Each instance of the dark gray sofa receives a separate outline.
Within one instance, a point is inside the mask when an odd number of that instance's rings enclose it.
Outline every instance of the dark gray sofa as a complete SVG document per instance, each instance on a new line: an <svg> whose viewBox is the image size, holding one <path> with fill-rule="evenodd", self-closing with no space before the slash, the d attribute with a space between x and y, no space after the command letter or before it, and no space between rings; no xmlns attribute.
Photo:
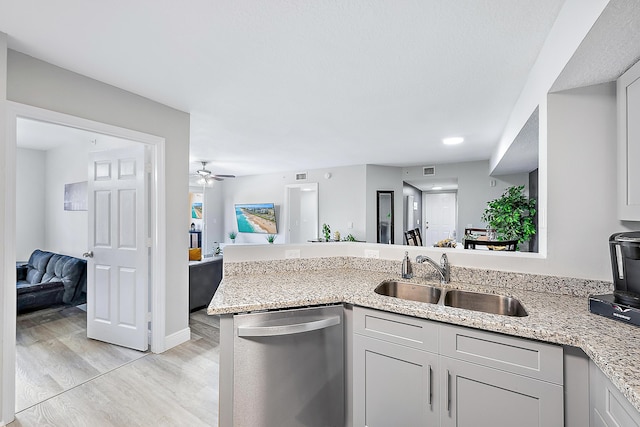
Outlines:
<svg viewBox="0 0 640 427"><path fill-rule="evenodd" d="M44 308L55 305L65 304L78 305L86 302L86 261L73 257L36 249L31 255L28 262L22 265L17 265L17 314Z"/></svg>
<svg viewBox="0 0 640 427"><path fill-rule="evenodd" d="M216 256L211 258L206 258L202 261L193 261L189 263L189 309L192 311L208 306L222 279L223 271L223 256Z"/></svg>

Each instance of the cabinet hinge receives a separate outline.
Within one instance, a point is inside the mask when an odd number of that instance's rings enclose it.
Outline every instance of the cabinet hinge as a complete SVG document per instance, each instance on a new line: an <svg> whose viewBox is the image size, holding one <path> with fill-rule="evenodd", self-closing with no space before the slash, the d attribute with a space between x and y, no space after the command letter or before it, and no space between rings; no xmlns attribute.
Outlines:
<svg viewBox="0 0 640 427"><path fill-rule="evenodd" d="M145 243L147 248L151 248L152 246L152 240L151 238L147 238Z"/></svg>

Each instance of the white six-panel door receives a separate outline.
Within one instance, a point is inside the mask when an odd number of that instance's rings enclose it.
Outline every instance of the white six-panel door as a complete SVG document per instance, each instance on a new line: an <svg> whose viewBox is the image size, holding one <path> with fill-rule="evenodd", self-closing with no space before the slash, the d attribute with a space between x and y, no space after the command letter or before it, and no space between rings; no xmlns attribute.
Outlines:
<svg viewBox="0 0 640 427"><path fill-rule="evenodd" d="M456 193L425 193L423 207L425 214L425 225L426 229L424 243L425 246L431 246L438 241L449 238L456 225L456 216L457 212L456 205Z"/></svg>
<svg viewBox="0 0 640 427"><path fill-rule="evenodd" d="M147 200L145 188L145 147L141 144L132 144L131 148L122 150L91 153L89 165L88 196L89 240L87 274L87 336L91 338L143 351L148 348L148 268L149 250L147 246Z"/></svg>

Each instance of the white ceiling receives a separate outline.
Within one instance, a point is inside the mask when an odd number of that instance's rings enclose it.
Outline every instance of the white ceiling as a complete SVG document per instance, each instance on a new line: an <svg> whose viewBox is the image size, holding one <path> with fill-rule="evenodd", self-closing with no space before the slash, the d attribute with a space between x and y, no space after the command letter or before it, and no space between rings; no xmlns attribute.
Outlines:
<svg viewBox="0 0 640 427"><path fill-rule="evenodd" d="M107 146L111 148L123 147L132 142L130 141L115 137L66 126L22 118L18 118L16 127L17 137L17 145L21 148L40 150L49 150L63 145L72 144L90 144L103 146Z"/></svg>
<svg viewBox="0 0 640 427"><path fill-rule="evenodd" d="M640 0L611 0L578 48L565 68L552 87L551 92L560 91L585 86L614 81L632 65L640 59Z"/></svg>
<svg viewBox="0 0 640 427"><path fill-rule="evenodd" d="M0 30L8 34L10 48L191 113L191 160L209 160L214 173L249 174L366 163L402 166L488 159L502 132L528 74L564 0L433 0L411 1L367 0L248 0L228 1L218 0L183 2L156 0L93 2L78 0L0 2ZM464 136L464 145L443 147L442 137Z"/></svg>

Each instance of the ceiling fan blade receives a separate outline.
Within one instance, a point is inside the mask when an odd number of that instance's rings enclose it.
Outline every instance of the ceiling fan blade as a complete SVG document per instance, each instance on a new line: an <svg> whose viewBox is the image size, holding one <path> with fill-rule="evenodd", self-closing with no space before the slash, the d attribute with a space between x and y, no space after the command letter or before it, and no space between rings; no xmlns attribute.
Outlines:
<svg viewBox="0 0 640 427"><path fill-rule="evenodd" d="M223 181L224 179L218 176L211 176L211 179L218 181Z"/></svg>
<svg viewBox="0 0 640 427"><path fill-rule="evenodd" d="M221 174L215 174L214 177L225 178L233 178L237 177L235 175Z"/></svg>

